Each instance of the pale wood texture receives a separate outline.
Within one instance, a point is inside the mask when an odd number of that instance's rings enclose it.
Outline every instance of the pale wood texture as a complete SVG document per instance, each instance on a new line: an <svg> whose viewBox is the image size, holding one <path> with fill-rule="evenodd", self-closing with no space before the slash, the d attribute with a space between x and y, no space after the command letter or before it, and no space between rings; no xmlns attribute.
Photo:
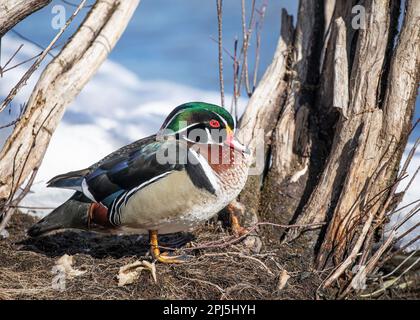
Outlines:
<svg viewBox="0 0 420 320"><path fill-rule="evenodd" d="M97 1L76 33L55 59L51 61L43 72L34 89L28 102L26 111L5 144L0 154L0 199L5 199L18 188L28 176L32 170L39 167L52 134L60 121L66 107L76 96L97 70L114 46L125 29L139 1L117 1L102 0L104 1Z"/></svg>
<svg viewBox="0 0 420 320"><path fill-rule="evenodd" d="M18 23L28 16L34 12L44 7L49 4L52 0L2 0L0 3L0 38Z"/></svg>
<svg viewBox="0 0 420 320"><path fill-rule="evenodd" d="M323 19L322 10L319 1L301 0L299 8L298 19L292 45L287 75L287 88L272 136L271 157L272 166L266 170L267 174L263 189L262 203L265 208L261 212L262 219L269 219L281 224L287 223L291 221L305 189L308 173L309 158L312 146L312 137L309 131L309 118L314 91L313 83L318 81L312 77L320 67L312 62L319 53L317 39L323 35L323 30L318 26ZM272 211L282 213L273 217Z"/></svg>
<svg viewBox="0 0 420 320"><path fill-rule="evenodd" d="M281 109L281 101L287 89L287 84L284 80L288 67L288 58L290 54L293 35L293 21L292 16L288 15L285 9L283 10L281 32L274 57L272 62L265 72L256 89L249 101L239 126L238 135L239 140L248 145L255 159L257 145L264 146L259 151L258 157L263 157L263 167L269 154L269 150L271 143L271 134L275 127L278 115ZM241 194L240 199L248 204L246 215L246 219L249 224L255 223L257 212L261 187L261 177L264 172L260 172L258 175L250 176L244 189Z"/></svg>
<svg viewBox="0 0 420 320"><path fill-rule="evenodd" d="M254 154L257 141L256 138L260 130L264 130L269 136L271 131L266 129L274 126L273 123L272 115L278 113L280 108L280 100L281 96L284 92L285 81L283 80L287 69L287 60L291 47L290 48L293 35L293 25L292 16L288 15L284 9L282 15L282 21L281 34L278 41L276 50L272 62L265 72L256 89L248 103L243 116L241 120L238 132L238 138L249 147Z"/></svg>
<svg viewBox="0 0 420 320"><path fill-rule="evenodd" d="M266 137L271 143L269 150L272 161L267 163L264 174L261 178L263 185L257 213L260 220L306 225L316 223L325 223L323 228L292 228L282 238L284 242L296 241L304 245L308 259L312 259L320 270L326 266L339 265L338 271L327 284L331 284L356 262L369 265L369 258L373 253L374 234L380 232L390 207L396 205L393 199L399 163L407 141L415 105L415 99L420 78L420 8L415 0L407 1L405 11L399 12L400 0L370 0L363 3L366 15L364 29L354 29L352 8L358 1L324 1L320 8L320 1L302 0L299 5L299 14L289 63L283 79L286 84L285 97L281 98L279 112L270 115L277 120L273 131L270 127ZM402 29L398 31L398 22L402 13L404 17ZM251 117L247 110L244 117Z"/></svg>
<svg viewBox="0 0 420 320"><path fill-rule="evenodd" d="M381 30L380 26L389 26L389 10L385 1L373 1L370 18L367 22L370 36L362 37L359 46L367 51L359 50L361 58L355 60L361 64L357 68L358 72L354 78L351 109L353 106L353 117L361 117L361 123L357 127L363 126L359 135L356 148L343 187L340 198L334 211L332 220L327 230L318 259L319 266L325 264L328 250L335 250L333 257L337 261L341 261L355 231L368 210L368 214L374 213L376 219L380 219L384 212L380 209L388 193L383 194L380 201L371 202L380 192L388 187L394 180L403 149L408 137L407 135L414 108L414 101L420 74L419 66L420 56L419 7L412 1L407 2L407 9L404 25L391 64L390 74L387 80L385 104L377 100L379 95L374 91L382 76L382 65L385 47L376 41L375 32L381 32L377 36L387 40L386 29Z"/></svg>
<svg viewBox="0 0 420 320"><path fill-rule="evenodd" d="M336 199L340 194L336 186L342 183L346 176L354 150L358 143L355 137L359 136L364 124L368 125L372 119L372 113L376 104L376 92L387 43L381 40L387 37L388 22L387 9L389 4L381 0L379 4L371 7L379 11L373 11L366 30L360 35L357 54L352 71L351 79L353 79L351 92L352 100L346 112L347 116L342 115L338 121L338 125L334 135L334 139L330 155L317 186L305 207L304 212L298 222L303 224L324 221L332 204L334 207ZM349 90L338 83L339 87L334 88L334 101L341 91ZM299 234L299 230L294 230L289 233L288 241ZM377 24L378 28L371 29L372 24ZM338 35L337 40L344 39ZM341 48L343 44L339 44L337 48ZM348 155L343 157L343 153Z"/></svg>

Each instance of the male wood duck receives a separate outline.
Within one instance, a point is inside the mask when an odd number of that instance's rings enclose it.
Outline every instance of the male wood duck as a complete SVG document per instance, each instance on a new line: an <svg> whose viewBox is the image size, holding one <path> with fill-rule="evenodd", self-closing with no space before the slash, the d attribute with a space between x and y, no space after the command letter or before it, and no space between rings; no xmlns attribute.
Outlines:
<svg viewBox="0 0 420 320"><path fill-rule="evenodd" d="M191 102L179 106L172 111L166 119L157 134L142 139L119 149L88 168L59 175L49 181L47 186L77 190L72 197L29 229L28 234L34 237L56 230L73 228L120 234L125 233L149 233L152 255L156 260L166 263L177 263L185 261L182 257L160 252L158 245L158 235L188 230L209 219L220 211L234 201L246 182L250 158L247 149L234 136L236 125L234 119L227 110L219 106L202 102ZM240 228L237 222L237 218L234 214L231 218L233 228L238 232Z"/></svg>

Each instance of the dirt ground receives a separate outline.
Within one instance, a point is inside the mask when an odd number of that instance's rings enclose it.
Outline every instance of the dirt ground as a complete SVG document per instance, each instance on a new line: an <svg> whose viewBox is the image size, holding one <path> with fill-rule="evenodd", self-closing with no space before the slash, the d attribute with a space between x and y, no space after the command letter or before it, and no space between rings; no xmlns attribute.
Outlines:
<svg viewBox="0 0 420 320"><path fill-rule="evenodd" d="M220 247L220 243L227 244L233 237L218 224L211 224L204 226L192 234L179 234L160 238L161 246L181 247L184 252L194 255L188 263L177 265L156 264L157 283L155 283L150 272L142 271L139 278L133 283L119 288L117 277L120 267L138 260L153 261L148 254L148 238L133 236L106 236L85 232L68 231L36 239L30 239L25 235L26 231L35 221L33 217L21 214L15 214L8 229L10 236L0 242L0 299L314 299L316 290L319 286L325 274L312 270L304 264L303 254L304 250L276 245L276 251L265 245L259 254L251 253L242 242ZM65 254L72 255L74 259L73 268L87 272L72 279L67 279L65 290L61 291L53 288L52 282L55 275L52 270L58 259ZM211 242L219 245L192 251L190 247L207 246ZM283 289L281 283L284 278L285 269L290 277Z"/></svg>

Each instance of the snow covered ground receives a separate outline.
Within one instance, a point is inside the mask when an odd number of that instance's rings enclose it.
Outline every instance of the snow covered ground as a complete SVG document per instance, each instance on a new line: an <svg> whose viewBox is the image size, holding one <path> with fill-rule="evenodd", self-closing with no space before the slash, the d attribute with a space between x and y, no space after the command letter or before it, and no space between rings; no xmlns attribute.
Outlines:
<svg viewBox="0 0 420 320"><path fill-rule="evenodd" d="M165 81L144 81L135 74L118 63L107 60L73 103L68 107L63 119L54 134L30 194L25 199L22 205L37 207L55 207L67 199L73 192L57 189L47 189L44 183L57 174L87 167L119 147L157 131L167 114L176 106L188 101L204 101L218 104L220 100L218 92L208 91ZM9 112L3 112L0 116L0 125L7 123L17 116L18 104L25 102L40 72L38 70L15 100L15 105ZM26 69L26 65L5 74L0 81L0 97L6 96L11 87L15 84ZM23 40L9 36L2 38L3 56L10 57ZM404 200L402 206L418 199L420 195L420 178L417 177ZM39 49L26 42L15 61L22 61L38 53ZM420 150L415 155L409 171L411 176L420 163ZM11 130L1 129L0 134L0 148ZM420 220L420 214L400 230L402 232ZM408 211L404 210L397 216L393 218L393 224ZM242 111L247 101L241 100L240 105ZM37 214L44 214L50 210L38 210ZM419 240L411 249L420 247ZM407 183L407 179L401 184L400 189ZM231 101L229 95L226 101ZM404 244L409 239L403 239Z"/></svg>

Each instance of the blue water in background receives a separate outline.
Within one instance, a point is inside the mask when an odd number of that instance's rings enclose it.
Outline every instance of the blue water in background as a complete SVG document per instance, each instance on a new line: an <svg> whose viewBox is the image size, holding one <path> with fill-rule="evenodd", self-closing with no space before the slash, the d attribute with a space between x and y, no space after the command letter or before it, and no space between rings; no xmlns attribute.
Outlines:
<svg viewBox="0 0 420 320"><path fill-rule="evenodd" d="M117 45L110 55L110 59L121 64L135 73L143 80L165 80L188 85L202 89L219 91L217 45L210 37L217 38L217 27L216 4L215 0L142 0L127 28ZM259 78L271 61L279 37L281 8L283 7L296 16L298 1L292 0L267 0L268 4L261 39ZM68 18L75 8L66 4L59 0L55 0L47 7L32 15L15 27L16 30L45 48L57 32L51 25L53 15L51 11L54 5L64 5ZM222 2L224 7L223 22L224 47L232 53L235 36L241 39L241 0L226 0ZM224 59L225 90L231 94L233 83L233 70L232 61L229 56L225 54ZM71 35L89 9L84 9L64 35L64 39ZM250 68L252 71L255 46L255 33L250 48ZM420 99L417 98L415 119L420 118ZM411 136L411 141L420 136L420 127ZM249 17L251 1L247 0L247 17ZM261 5L262 1L257 1L257 8ZM76 4L76 0L70 0Z"/></svg>
<svg viewBox="0 0 420 320"><path fill-rule="evenodd" d="M216 4L215 0L142 0L123 35L109 57L134 72L142 79L152 79L167 80L209 90L219 90L218 73L218 54L217 43L210 37L217 38L217 27ZM272 59L280 31L280 24L281 8L285 6L290 13L297 13L297 1L272 0L268 2L261 38L260 63L260 76ZM67 18L76 8L56 0L47 7L32 15L17 26L16 30L45 47L58 31L51 28L52 8L56 5L62 5L66 8ZM233 54L234 37L242 38L241 9L241 0L224 0L223 5L223 27L224 47ZM225 77L227 89L231 91L233 72L233 61L226 53L224 57ZM84 9L63 37L71 35L88 10ZM255 35L254 33L249 55L252 62L255 52ZM249 18L251 6L251 1L247 0L247 18ZM257 7L262 4L261 0L257 2Z"/></svg>

